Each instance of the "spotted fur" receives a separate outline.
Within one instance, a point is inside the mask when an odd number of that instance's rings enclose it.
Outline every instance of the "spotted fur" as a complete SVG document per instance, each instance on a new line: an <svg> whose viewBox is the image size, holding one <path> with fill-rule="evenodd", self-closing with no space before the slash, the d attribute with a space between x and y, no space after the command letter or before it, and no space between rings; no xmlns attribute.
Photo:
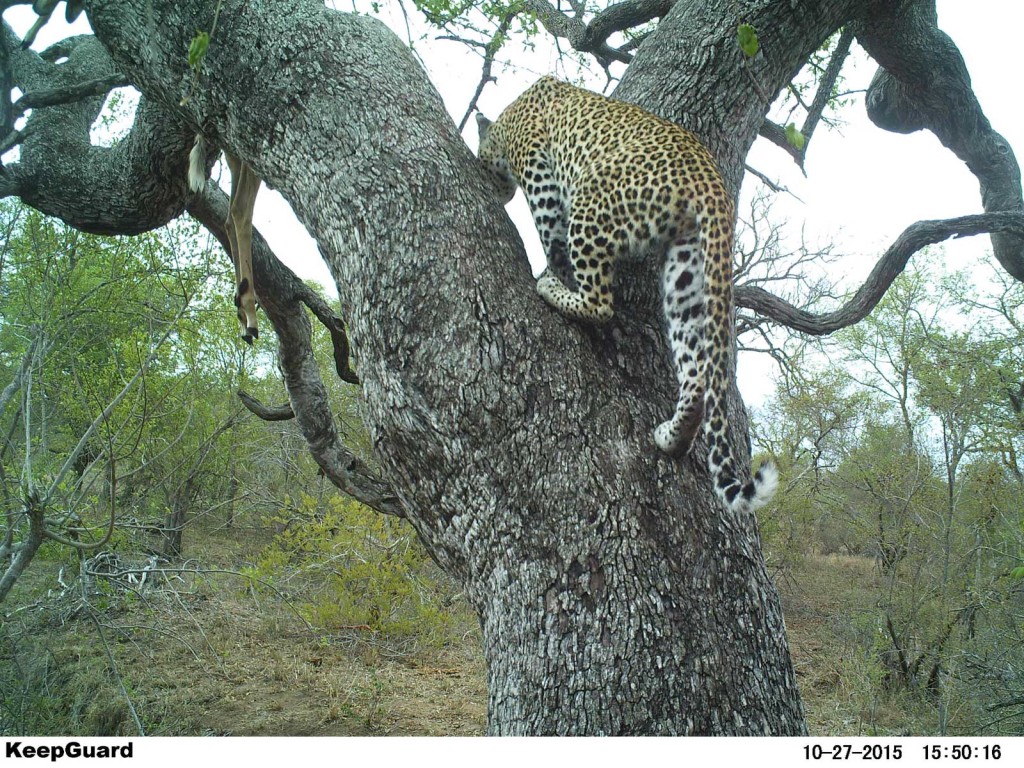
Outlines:
<svg viewBox="0 0 1024 768"><path fill-rule="evenodd" d="M662 285L669 340L680 390L674 415L653 431L659 449L671 455L687 454L701 425L709 448L708 465L718 494L730 508L757 508L770 498L778 481L774 467L767 463L745 484L738 480L727 437L727 393L732 374L733 331L732 302L733 201L710 154L693 134L634 105L610 99L544 76L511 104L493 124L478 114L480 137L479 157L504 202L511 200L518 185L524 190L550 267L538 279L537 290L548 303L571 318L602 324L612 318L615 259L655 252L665 257ZM564 264L577 284L570 290L554 272Z"/></svg>

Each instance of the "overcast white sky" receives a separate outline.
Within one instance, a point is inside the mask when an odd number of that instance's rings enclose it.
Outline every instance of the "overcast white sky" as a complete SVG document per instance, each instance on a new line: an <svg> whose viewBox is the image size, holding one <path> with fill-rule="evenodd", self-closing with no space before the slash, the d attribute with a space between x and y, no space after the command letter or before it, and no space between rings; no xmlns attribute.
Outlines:
<svg viewBox="0 0 1024 768"><path fill-rule="evenodd" d="M865 118L861 97L841 116L846 125L829 133L820 125L809 147L806 179L782 151L762 139L755 144L748 163L790 189L796 197L782 195L773 211L796 234L803 227L809 244L834 242L845 258L836 268L851 286L866 275L880 254L906 226L921 219L933 219L982 212L977 182L964 166L928 132L903 136L879 131ZM938 0L940 26L954 39L965 59L978 97L994 128L1006 137L1020 160L1024 155L1024 108L1020 78L1019 36L1024 27L1024 2L1017 0ZM334 285L313 243L279 195L263 190L258 198L253 221L278 255L301 276ZM419 54L456 121L462 116L479 79L480 57L456 42L419 39L426 30L413 19L413 34ZM516 71L495 69L499 82L487 88L479 106L493 118L540 74L557 71L557 52L542 45L526 59L511 44L508 50L521 66ZM947 261L954 267L979 262L978 280L986 279L993 269L988 238L979 237L945 245ZM748 403L758 406L772 389L764 356L743 355L739 367L740 384ZM509 208L536 266L543 260L521 193ZM875 68L857 47L845 73L848 88L865 88ZM407 38L407 20L393 1L384 5L384 19L402 38ZM33 17L29 12L20 21L14 9L4 16L22 34ZM472 120L465 136L475 149L475 127ZM759 186L748 175L744 195ZM48 44L45 29L39 44ZM49 34L60 34L57 23Z"/></svg>

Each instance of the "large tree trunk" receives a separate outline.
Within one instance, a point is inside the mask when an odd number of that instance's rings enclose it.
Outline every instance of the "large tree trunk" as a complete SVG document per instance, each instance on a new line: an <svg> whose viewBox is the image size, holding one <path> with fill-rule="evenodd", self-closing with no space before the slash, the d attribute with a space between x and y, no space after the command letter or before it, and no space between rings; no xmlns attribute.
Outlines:
<svg viewBox="0 0 1024 768"><path fill-rule="evenodd" d="M77 38L45 58L24 50L6 28L1 65L15 86L36 98L18 162L0 169L0 196L13 195L84 230L124 234L149 230L188 210L223 239L225 200L211 191L191 198L184 182L186 157L196 130L229 149L284 195L317 242L337 282L362 382L365 420L390 484L375 477L340 444L309 346L305 303L332 329L340 375L347 381L342 324L256 241L256 291L278 334L286 386L311 451L332 481L383 512L407 516L436 560L461 582L481 616L489 676L491 733L800 734L805 729L776 592L765 571L753 516L726 514L712 491L701 441L688 459L670 460L654 448L650 430L671 412L675 391L662 330L656 259L620 268L617 320L605 330L583 327L548 309L535 293L522 246L422 70L405 46L377 20L326 10L319 1L84 0L99 41ZM788 0L724 3L679 0L638 51L616 94L684 124L707 142L734 191L769 102L828 35L846 22L885 67L869 94L873 120L891 130L930 129L980 177L987 211L1021 210L1020 174L1012 154L983 117L963 68L935 26L934 0ZM92 147L88 132L106 88L125 79L144 93L131 134L112 148ZM1019 215L956 224L1000 228L995 255L1012 274L1024 275ZM733 386L730 427L739 471L749 462L746 415ZM194 31L212 30L216 7L222 10L197 82L185 62ZM740 20L758 28L762 51L745 60L734 38ZM774 315L821 332L818 320L787 305ZM53 107L66 88L87 98ZM883 293L885 269L868 280ZM772 312L786 302L758 300Z"/></svg>
<svg viewBox="0 0 1024 768"><path fill-rule="evenodd" d="M489 731L496 734L800 734L804 724L776 592L766 572L752 516L728 517L712 492L700 443L689 460L670 460L655 450L650 431L672 408L674 389L659 317L653 262L625 273L620 318L610 329L592 331L549 311L536 294L521 244L420 67L394 35L373 19L331 12L314 2L281 2L269 7L226 1L197 91L178 113L246 161L286 198L318 241L339 287L363 385L365 417L382 464L402 499L407 515L436 560L460 581L481 616L490 690ZM209 29L212 3L94 2L85 3L97 34L132 81L170 112L189 88L183 54L195 29ZM749 118L738 130L715 124L714 142L742 147L726 171L734 181L757 121ZM745 419L734 392L734 432L740 457L747 454ZM700 74L678 68L677 86L684 94ZM726 71L714 76L723 83L736 82Z"/></svg>
<svg viewBox="0 0 1024 768"><path fill-rule="evenodd" d="M117 66L164 114L155 151L180 135L181 173L194 129L223 144L283 194L318 243L338 284L363 386L365 418L379 457L408 517L437 561L461 582L481 617L490 689L489 731L496 734L801 734L805 728L777 595L765 570L753 516L728 516L713 495L700 442L689 459L671 460L654 449L650 430L671 412L675 390L662 331L654 261L622 269L618 319L601 331L566 321L536 297L522 245L420 67L398 39L374 19L330 11L313 1L225 2L197 90L179 107L192 85L184 55L195 29L211 29L214 3L197 1L85 0L90 20ZM685 122L708 142L735 188L769 100L824 37L847 19L856 1L760 3L751 20L762 30L763 56L744 63L724 4L678 3L655 35L642 47L618 95ZM734 453L748 461L746 414L732 391ZM161 216L184 206L184 183L166 186ZM173 155L152 164L178 173ZM314 395L290 384L293 400ZM107 205L131 205L130 194Z"/></svg>

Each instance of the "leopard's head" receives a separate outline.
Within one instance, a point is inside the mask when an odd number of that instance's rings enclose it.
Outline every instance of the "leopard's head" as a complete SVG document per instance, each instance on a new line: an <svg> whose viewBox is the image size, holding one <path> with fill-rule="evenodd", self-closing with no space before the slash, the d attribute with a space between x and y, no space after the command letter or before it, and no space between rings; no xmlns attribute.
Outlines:
<svg viewBox="0 0 1024 768"><path fill-rule="evenodd" d="M513 198L518 184L510 170L504 141L500 134L500 130L493 130L494 124L482 114L478 112L476 116L479 138L478 156L488 176L492 181L499 198L503 203L507 203Z"/></svg>

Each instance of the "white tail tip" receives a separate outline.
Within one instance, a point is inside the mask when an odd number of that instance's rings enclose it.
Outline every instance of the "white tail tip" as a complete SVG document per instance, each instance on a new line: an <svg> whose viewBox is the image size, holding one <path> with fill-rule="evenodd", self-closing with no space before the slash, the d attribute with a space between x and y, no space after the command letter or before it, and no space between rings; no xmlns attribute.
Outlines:
<svg viewBox="0 0 1024 768"><path fill-rule="evenodd" d="M749 501L751 509L755 510L765 505L773 496L778 487L779 479L778 470L772 462L766 460L755 473L753 478L754 488L754 495Z"/></svg>

